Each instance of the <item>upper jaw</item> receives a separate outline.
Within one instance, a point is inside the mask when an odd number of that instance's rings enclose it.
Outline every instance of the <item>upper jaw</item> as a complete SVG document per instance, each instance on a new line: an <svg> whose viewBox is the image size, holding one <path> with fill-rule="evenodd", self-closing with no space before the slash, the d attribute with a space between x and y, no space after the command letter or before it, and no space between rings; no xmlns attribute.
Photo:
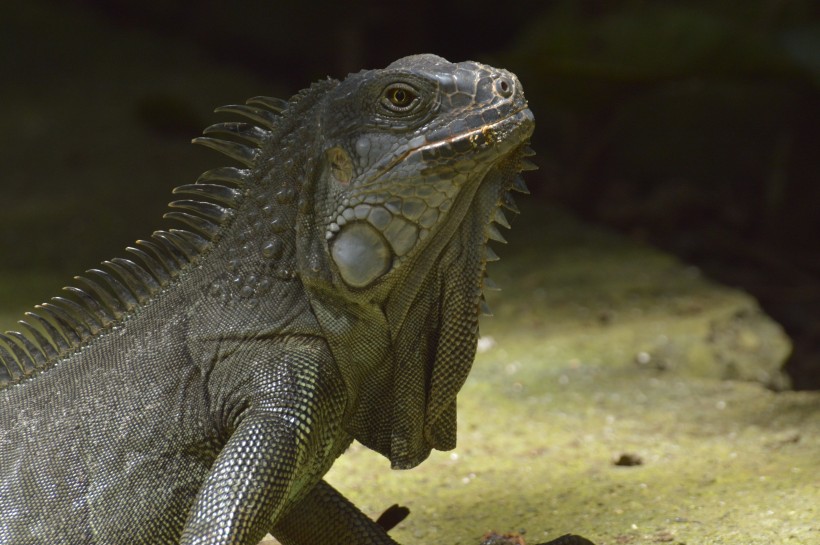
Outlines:
<svg viewBox="0 0 820 545"><path fill-rule="evenodd" d="M508 154L530 138L534 128L534 117L531 111L525 106L495 121L449 136L421 145L407 154L420 153L424 161L434 168L434 163L450 164L457 170L463 170L481 163L495 162L498 158ZM461 164L466 160L467 165Z"/></svg>
<svg viewBox="0 0 820 545"><path fill-rule="evenodd" d="M407 144L398 150L385 164L377 165L374 173L358 184L361 189L380 185L388 180L407 175L408 170L414 167L425 174L444 173L468 173L482 164L490 164L518 147L529 139L534 129L534 116L525 103L520 108L499 119L478 125L466 122L470 120L457 120L443 128L426 135L410 139Z"/></svg>

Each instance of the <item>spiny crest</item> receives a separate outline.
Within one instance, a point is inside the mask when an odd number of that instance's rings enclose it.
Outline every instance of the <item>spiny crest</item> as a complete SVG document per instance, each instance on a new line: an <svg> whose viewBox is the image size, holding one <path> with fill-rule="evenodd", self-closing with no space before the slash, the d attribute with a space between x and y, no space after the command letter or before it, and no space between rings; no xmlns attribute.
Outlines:
<svg viewBox="0 0 820 545"><path fill-rule="evenodd" d="M173 194L182 194L193 198L173 201L168 206L172 209L163 217L179 221L189 228L156 231L148 240L138 240L133 247L125 248L131 258L116 258L102 262L101 267L88 270L85 275L73 277L77 285L64 287L67 296L57 296L25 313L25 319L18 322L22 331L0 332L0 389L19 382L78 350L92 339L123 321L135 310L171 284L183 271L200 257L218 237L240 203L250 170L232 167L221 167L203 173L194 184L181 185L173 190ZM282 113L288 105L287 101L269 97L253 97L244 105L232 105L216 108L216 112L230 112L249 119L254 123L234 122L215 124L205 129L204 134L227 136L234 140L226 140L208 136L197 138L192 141L221 152L248 167L254 166L262 145L276 128Z"/></svg>
<svg viewBox="0 0 820 545"><path fill-rule="evenodd" d="M488 243L491 241L506 244L506 240L497 226L510 230L511 226L503 210L506 209L515 214L521 213L512 196L511 191L530 194L521 175L517 174L512 180L509 186L502 191L492 218L485 228L484 251L484 263L478 301L478 309L481 314L491 316L492 312L484 296L484 291L496 291L500 290L499 286L487 275L486 264L490 262L498 261L499 257ZM535 155L534 150L526 143L518 150L517 165L518 171L530 171L539 168L534 163L526 158Z"/></svg>

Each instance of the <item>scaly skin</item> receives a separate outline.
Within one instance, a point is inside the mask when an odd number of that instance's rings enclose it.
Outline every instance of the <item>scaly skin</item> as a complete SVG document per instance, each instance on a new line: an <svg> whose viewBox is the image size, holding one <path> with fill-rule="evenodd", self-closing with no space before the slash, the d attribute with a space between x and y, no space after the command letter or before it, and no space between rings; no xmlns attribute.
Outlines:
<svg viewBox="0 0 820 545"><path fill-rule="evenodd" d="M285 543L393 543L381 526L369 520L321 478L354 438L387 456L395 467L412 467L425 459L432 448L452 449L455 439L455 398L473 360L488 239L499 237L491 221L506 222L498 212L522 167L534 121L515 75L473 62L453 64L430 54L403 59L385 68L318 83L286 102L263 98L223 109L254 119L255 124L219 124L205 134L228 134L232 140L198 139L242 162L247 168L219 168L176 190L196 198L174 202L168 215L193 229L163 231L129 249L138 262L116 259L80 278L68 297L52 299L29 316L26 335L0 334L0 543L115 543L254 544L268 531Z"/></svg>

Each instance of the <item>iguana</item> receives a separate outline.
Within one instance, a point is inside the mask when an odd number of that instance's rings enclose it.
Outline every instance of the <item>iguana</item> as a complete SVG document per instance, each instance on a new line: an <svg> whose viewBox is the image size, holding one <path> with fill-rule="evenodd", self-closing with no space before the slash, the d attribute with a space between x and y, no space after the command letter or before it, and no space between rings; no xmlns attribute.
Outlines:
<svg viewBox="0 0 820 545"><path fill-rule="evenodd" d="M395 469L417 466L434 449L450 449L455 445L456 397L474 358L486 263L496 258L486 240L502 238L494 224L507 225L501 207L516 210L508 190L526 190L517 173L530 167L528 142L535 122L515 75L474 62L452 63L430 54L403 58L384 69L354 73L342 81L322 80L287 101L264 97L217 109L252 121L214 124L194 141L224 153L244 166L217 168L173 192L190 198L173 201L166 216L187 227L160 231L128 248L130 258L114 258L78 277L66 294L36 307L20 324L24 332L0 334L0 544L69 543L255 544L269 531L284 544L334 543L393 544L382 525L372 522L321 478L354 438L387 457Z"/></svg>

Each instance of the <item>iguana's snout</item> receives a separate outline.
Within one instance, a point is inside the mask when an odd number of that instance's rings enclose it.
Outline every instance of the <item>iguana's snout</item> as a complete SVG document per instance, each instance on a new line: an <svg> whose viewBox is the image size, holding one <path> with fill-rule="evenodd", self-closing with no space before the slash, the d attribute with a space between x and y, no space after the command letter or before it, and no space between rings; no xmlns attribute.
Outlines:
<svg viewBox="0 0 820 545"><path fill-rule="evenodd" d="M341 127L325 137L325 179L326 199L320 203L330 255L343 282L351 289L369 287L422 251L429 237L440 230L464 187L483 178L484 174L522 145L532 133L534 121L517 78L512 73L473 62L453 63L432 55L419 55L402 59L379 71L366 71L349 77L334 92L335 98L329 101L323 127ZM356 123L340 119L354 110L365 113Z"/></svg>
<svg viewBox="0 0 820 545"><path fill-rule="evenodd" d="M472 172L479 165L493 162L512 151L531 135L534 124L534 120L525 100L521 84L515 75L505 70L468 62L459 64L469 68L461 68L452 73L441 73L437 78L444 108L456 114L452 119L428 133L425 138L426 143L413 151L421 152L421 159L426 164L429 174L431 170L440 169L445 173L449 171Z"/></svg>

